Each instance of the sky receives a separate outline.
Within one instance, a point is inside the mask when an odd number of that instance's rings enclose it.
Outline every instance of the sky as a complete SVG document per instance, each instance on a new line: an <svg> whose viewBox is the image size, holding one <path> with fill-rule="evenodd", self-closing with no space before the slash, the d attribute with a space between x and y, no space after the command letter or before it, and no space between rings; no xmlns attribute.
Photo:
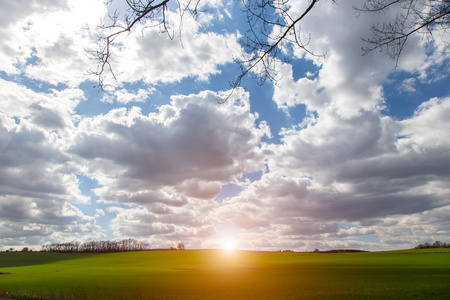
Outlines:
<svg viewBox="0 0 450 300"><path fill-rule="evenodd" d="M59 242L134 238L148 242L152 248L170 247L182 242L188 249L233 247L238 249L311 251L346 248L372 250L405 249L426 242L450 242L450 121L449 52L440 38L432 47L421 35L411 36L397 64L378 51L363 56L360 51L372 25L396 14L395 9L381 15L356 14L352 7L357 1L320 1L301 23L301 31L311 51L325 56L313 56L297 48L286 53L290 62L276 61L275 82L267 82L261 86L249 75L224 103L219 105L224 95L230 95L230 82L241 73L234 60L243 53L239 41L246 29L245 17L235 1L203 0L198 21L185 17L181 28L176 11L166 15L175 29L172 41L149 23L141 24L127 36L120 36L110 59L119 81L106 74L104 91L99 91L97 77L88 74L98 66L86 53L97 48L99 26L110 11L124 9L124 1L115 0L112 7L99 0L0 0L0 249L29 247L38 251L42 245ZM307 7L308 0L290 1L289 12L295 16Z"/></svg>

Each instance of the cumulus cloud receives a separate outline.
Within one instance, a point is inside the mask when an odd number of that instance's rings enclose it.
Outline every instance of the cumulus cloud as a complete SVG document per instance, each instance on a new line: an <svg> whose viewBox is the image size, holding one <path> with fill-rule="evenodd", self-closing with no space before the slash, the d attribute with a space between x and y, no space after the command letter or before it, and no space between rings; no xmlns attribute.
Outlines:
<svg viewBox="0 0 450 300"><path fill-rule="evenodd" d="M98 231L93 218L85 216L73 204L89 202L89 198L81 194L78 188L78 180L74 174L77 170L70 157L61 151L61 144L56 133L51 133L22 118L17 125L14 119L0 112L0 195L0 222L1 232L0 239L3 244L19 245L23 243L29 245L39 245L47 241L63 240L84 234L91 235Z"/></svg>
<svg viewBox="0 0 450 300"><path fill-rule="evenodd" d="M153 186L173 187L176 191L184 191L188 194L202 198L209 194L216 194L220 189L216 183L226 182L243 173L259 170L263 166L258 144L265 131L255 126L256 116L249 112L248 93L238 93L224 105L218 105L219 96L211 92L203 92L199 95L183 96L173 96L171 104L160 107L159 111L146 116L136 107L128 110L123 108L113 110L106 114L82 120L79 124L70 151L87 160L86 168L88 174L99 181L104 187L97 190L110 194L104 200L114 197L124 202L135 202L143 192L150 192ZM137 191L134 194L127 191Z"/></svg>
<svg viewBox="0 0 450 300"><path fill-rule="evenodd" d="M85 215L75 206L89 203L90 199L81 193L77 176L79 169L73 158L64 151L66 138L70 136L75 127L73 122L77 117L74 112L76 107L84 98L84 94L79 88L69 88L61 90L50 90L46 93L38 92L12 81L0 79L0 192L0 224L1 230L0 243L4 245L41 245L47 242L57 242L78 237L104 237L93 218Z"/></svg>
<svg viewBox="0 0 450 300"><path fill-rule="evenodd" d="M172 39L160 33L157 28L151 27L145 30L143 36L133 34L126 37L121 37L124 46L113 48L115 55L112 60L115 72L119 75L119 81L136 82L140 80L148 84L153 84L179 81L187 77L192 77L202 80L208 80L210 75L219 73L218 66L232 62L241 52L237 34L221 34L210 32L203 33L198 31L198 27L186 28L190 22L183 22L183 35L178 39ZM109 79L111 74L106 74L106 82L114 85L113 79ZM140 28L136 28L136 32L141 32L146 24Z"/></svg>
<svg viewBox="0 0 450 300"><path fill-rule="evenodd" d="M82 1L67 0L44 3L6 3L2 20L3 25L0 34L5 46L0 48L0 69L10 74L22 74L31 79L49 83L55 86L62 83L73 88L87 80L99 80L94 76L87 76L90 70L97 70L97 61L89 59L89 53L98 49L98 36L103 34L99 27L107 17L108 6L102 1ZM176 82L187 77L195 77L201 80L207 80L211 74L219 73L218 66L230 62L241 53L237 34L222 34L211 32L200 32L200 24L188 17L184 18L181 25L178 12L167 12L166 16L175 35L173 40L161 32L157 27L152 26L151 21L137 26L129 35L121 35L111 47L112 52L111 61L115 74L119 76L120 82L136 82L141 81L152 84L160 82ZM119 83L114 80L109 72L104 72L106 87L113 95L115 87L121 88ZM120 103L130 102L130 95L118 92L115 95ZM210 7L222 6L219 1L206 4ZM177 32L180 26L183 28L181 38Z"/></svg>
<svg viewBox="0 0 450 300"><path fill-rule="evenodd" d="M331 105L335 107L337 113L343 116L351 116L358 114L360 110L373 110L383 101L382 90L380 85L388 73L392 71L392 66L384 59L380 59L380 53L372 53L366 56L361 56L361 48L363 44L361 37L367 34L372 23L378 21L372 15L364 15L365 20L361 23L361 18L355 18L351 0L333 5L327 2L319 3L318 9L312 10L301 27L301 32L304 40L309 40L308 49L318 55L324 55L323 57L310 55L298 49L293 52L296 57L312 60L319 69L317 77L313 78L303 77L294 82L291 65L280 66L279 85L275 85L274 100L280 108L304 104L311 110L320 112ZM306 4L307 0L293 3L289 10L294 15L298 14ZM324 18L332 21L322 22Z"/></svg>
<svg viewBox="0 0 450 300"><path fill-rule="evenodd" d="M168 247L172 246L182 240L188 247L190 243L195 243L199 240L210 237L216 233L215 228L201 210L196 211L193 203L189 209L185 208L182 210L171 209L170 213L164 214L156 214L145 208L128 208L110 207L108 211L117 214L112 221L112 227L115 236L127 238L131 236L139 238L144 238L148 240L154 248L164 247Z"/></svg>
<svg viewBox="0 0 450 300"><path fill-rule="evenodd" d="M65 7L64 1L45 1L45 4L39 1L1 1L3 9L0 13L0 29L0 36L2 41L2 45L0 48L0 56L1 54L0 65L1 69L9 73L16 73L17 71L15 64L21 63L21 64L25 63L27 57L31 56L32 48L32 44L20 33L29 27L26 18L34 13L41 14L52 12Z"/></svg>
<svg viewBox="0 0 450 300"><path fill-rule="evenodd" d="M29 78L49 83L56 86L61 83L74 87L87 79L85 75L91 64L84 51L89 48L92 41L90 36L91 32L86 29L88 24L98 24L106 11L102 1L68 1L45 1L45 3L34 1L23 3L17 1L13 4L6 4L6 9L1 11L9 16L1 19L5 23L0 32L2 39L7 46L0 49L1 62L0 68L10 74L24 74ZM87 11L85 5L89 5Z"/></svg>
<svg viewBox="0 0 450 300"><path fill-rule="evenodd" d="M11 117L19 119L26 119L30 123L49 131L55 131L60 135L69 134L70 130L73 129L72 118L74 114L76 106L85 99L83 91L77 88L70 88L59 91L57 90L52 90L47 93L37 92L20 84L10 81L0 79L0 103L2 107L1 112Z"/></svg>
<svg viewBox="0 0 450 300"><path fill-rule="evenodd" d="M71 194L74 200L78 199L78 195L70 193L68 187L70 187L75 176L71 174L75 169L70 162L70 158L59 150L57 134L51 134L38 128L27 122L22 120L18 125L14 121L1 114L1 136L2 144L1 148L2 152L1 161L2 169L0 172L3 179L1 188L3 195L14 195L31 196L39 198L40 194L48 194L59 195L64 198ZM46 176L39 176L44 172Z"/></svg>
<svg viewBox="0 0 450 300"><path fill-rule="evenodd" d="M242 50L238 42L239 36L238 32L230 33L220 33L207 30L212 20L219 22L223 18L218 8L224 9L223 3L219 1L202 1L197 8L206 12L200 14L199 20L195 20L190 14L186 13L181 15L179 11L166 11L165 16L167 33L161 33L158 21L150 20L137 24L129 34L118 35L110 49L112 54L110 60L113 72L121 82L141 82L152 85L170 82L178 82L185 78L194 78L201 81L208 81L211 75L220 73L219 66L229 63L241 54ZM109 71L102 74L104 83L107 90L116 88L118 84ZM107 31L102 34L110 34L116 31ZM180 3L181 8L188 4Z"/></svg>
<svg viewBox="0 0 450 300"><path fill-rule="evenodd" d="M317 77L304 77L294 80L292 66L286 64L279 66L279 72L273 98L279 108L285 109L300 104L305 104L309 110L319 112L331 105L335 107L336 112L343 116L353 116L362 110L366 111L371 110L378 111L384 104L383 85L387 80L388 75L394 71L394 62L390 61L379 52L375 50L367 55L362 56L361 48L368 45L361 39L370 35L370 28L373 24L382 23L395 17L397 11L393 9L389 10L382 14L362 14L356 17L353 7L362 5L357 1L344 1L331 6L329 2L319 2L317 8L311 11L299 29L304 41L309 41L308 49L319 56L313 56L298 48L294 48L294 56L313 61L318 69ZM427 41L422 41L420 35L412 35L405 47L398 62L397 70L404 71L423 81L432 80L444 72L437 71L437 66L442 66L447 56L443 51L427 51ZM294 16L298 15L308 5L307 1L289 2L289 12ZM410 77L404 84L403 89L411 91L414 78ZM330 21L323 23L323 18Z"/></svg>
<svg viewBox="0 0 450 300"><path fill-rule="evenodd" d="M229 182L245 173L253 172L264 168L263 156L259 145L267 130L264 122L259 127L256 123L256 116L250 112L248 93L238 91L224 104L220 105L217 101L221 99L217 93L206 91L197 95L181 96L173 96L170 104L161 106L158 112L143 115L140 109L135 107L128 110L123 108L113 110L106 114L84 119L79 123L69 151L84 160L84 174L97 181L100 186L93 191L100 197L99 201L110 204L117 203L142 206L146 213L144 223L156 222L161 225L145 233L149 235L158 234L158 230L177 236L183 233L184 227L173 227L178 223L193 229L196 232L184 232L188 236L211 226L210 221L206 221L205 216L208 211L216 207L213 199L221 190L221 184ZM122 235L130 234L133 226L123 225L123 218L118 215L113 223L117 226L116 233ZM123 209L117 212L126 215L127 211ZM136 231L135 235L145 235ZM209 228L206 232L212 232Z"/></svg>
<svg viewBox="0 0 450 300"><path fill-rule="evenodd" d="M135 92L129 91L124 88L123 88L115 90L112 94L113 95L107 94L105 94L102 100L103 101L111 103L115 100L119 103L123 104L127 104L133 102L145 102L149 95L150 94L155 90L151 88L147 89L144 89L140 88Z"/></svg>
<svg viewBox="0 0 450 300"><path fill-rule="evenodd" d="M442 138L450 128L447 117L450 98L429 100L420 106L413 117L403 121L395 121L373 113L343 120L335 115L327 127L327 117L322 117L309 127L292 130L283 140L283 144L270 146L274 155L268 162L270 171L259 180L253 182L237 196L227 199L214 214L218 219L246 229L261 227L270 228L282 236L308 237L312 239L342 236L344 232L337 226L341 223L356 224L365 228L355 232L345 231L346 235L361 235L361 230L382 235L387 241L391 227L381 230L380 224L387 218L396 218L401 222L434 211L445 210L449 207L447 182L449 177L448 155L450 147L447 140ZM431 219L425 227L435 227Z"/></svg>

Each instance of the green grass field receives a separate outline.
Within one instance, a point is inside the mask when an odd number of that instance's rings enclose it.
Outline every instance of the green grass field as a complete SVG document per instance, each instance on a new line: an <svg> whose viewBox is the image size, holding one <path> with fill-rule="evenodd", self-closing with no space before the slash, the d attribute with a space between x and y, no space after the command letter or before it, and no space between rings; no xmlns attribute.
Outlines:
<svg viewBox="0 0 450 300"><path fill-rule="evenodd" d="M211 299L450 299L450 249L423 249L398 251L332 254L328 253L295 253L207 250L163 251L134 252L99 254L73 254L32 252L24 253L0 253L0 296L16 299L33 299L46 296L54 299Z"/></svg>

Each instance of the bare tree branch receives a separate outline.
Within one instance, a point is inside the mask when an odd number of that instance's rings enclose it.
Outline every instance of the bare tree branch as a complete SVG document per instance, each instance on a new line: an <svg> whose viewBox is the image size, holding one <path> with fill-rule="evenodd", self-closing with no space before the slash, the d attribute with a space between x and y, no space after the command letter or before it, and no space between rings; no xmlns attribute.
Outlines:
<svg viewBox="0 0 450 300"><path fill-rule="evenodd" d="M288 61L283 54L286 49L295 46L312 55L321 56L325 54L316 54L311 51L308 46L311 37L305 42L301 40L300 24L316 5L319 0L311 0L303 12L298 16L290 15L290 0L239 0L246 15L248 28L240 42L244 50L242 57L236 60L241 68L241 73L235 80L230 82L233 91L240 86L244 77L250 74L258 79L261 85L267 80L277 83L274 77L277 61ZM450 0L365 0L361 7L353 7L359 13L369 13L386 14L390 9L398 11L393 18L382 24L376 24L371 27L372 36L363 38L368 46L362 48L363 55L375 50L379 50L383 52L398 65L398 60L410 36L414 34L423 34L429 37L431 41L435 41L435 33L440 32L445 33L450 23ZM175 37L174 30L167 21L168 5L171 0L125 0L128 10L122 15L117 11L109 17L111 24L99 26L105 34L99 37L98 49L94 51L88 51L89 56L98 62L97 69L88 73L98 76L98 87L103 90L106 73L110 74L114 80L118 80L111 61L112 51L116 38L124 34L129 34L136 25L148 20L152 21L152 26L159 26L162 33L166 33L171 40ZM197 17L200 0L177 0L172 2L178 9L180 20L178 31L181 37L183 20L187 15ZM448 42L443 35L443 45L448 48ZM335 0L330 1L335 4Z"/></svg>
<svg viewBox="0 0 450 300"><path fill-rule="evenodd" d="M92 51L88 51L88 55L94 60L98 61L98 66L96 70L90 70L89 74L98 76L98 86L102 91L104 88L105 71L109 73L116 82L118 74L114 70L111 63L111 58L112 52L111 47L115 45L116 38L124 34L129 34L136 25L146 20L157 21L156 26L162 28L161 32L167 34L170 39L174 39L174 35L170 33L167 22L166 14L170 0L163 0L158 2L154 0L125 0L128 6L128 11L124 15L125 24L119 20L120 13L116 12L108 18L112 21L112 25L103 25L99 27L103 31L114 31L111 33L99 37L98 50ZM200 0L191 0L183 8L181 2L177 1L181 19L186 12L195 16L197 13L197 8ZM181 33L181 26L179 29Z"/></svg>
<svg viewBox="0 0 450 300"><path fill-rule="evenodd" d="M240 86L243 78L252 72L262 85L267 79L276 83L275 79L273 76L282 42L288 42L315 56L324 56L324 54L317 55L308 49L308 43L303 43L297 28L300 23L313 8L317 4L318 0L312 0L308 6L300 16L293 18L285 8L290 0L267 1L269 0L259 0L257 1L243 1L245 9L244 10L247 14L247 21L249 29L241 43L246 52L247 59L241 60L237 60L241 67L242 72L235 80L231 82L232 89L230 94L223 100L226 101L236 88ZM280 33L274 36L273 29L280 28ZM261 70L255 70L258 66ZM283 61L288 61L284 58Z"/></svg>
<svg viewBox="0 0 450 300"><path fill-rule="evenodd" d="M307 47L308 43L303 43L296 27L313 8L319 0L312 0L306 9L300 16L294 18L288 13L287 6L290 0L241 0L247 17L248 29L241 43L245 50L244 59L236 59L242 69L241 75L235 80L230 83L233 91L240 85L243 78L251 72L258 78L261 84L268 79L274 81L273 73L276 60L280 52L282 41L296 45L310 54L314 55ZM105 32L111 32L99 37L98 49L94 51L88 51L89 56L98 62L97 69L88 73L98 76L98 87L103 90L106 73L110 74L115 81L118 75L114 70L111 61L112 51L116 38L124 34L129 34L136 25L146 20L156 21L156 26L160 26L162 33L166 33L171 40L174 36L170 32L166 17L170 0L125 0L129 8L122 18L124 22L119 20L121 14L116 12L108 18L113 23L99 27ZM180 17L180 24L178 30L181 36L183 20L186 13L196 18L200 0L190 0L186 2L176 0ZM274 35L274 29L278 29L280 33ZM255 71L258 65L261 71Z"/></svg>
<svg viewBox="0 0 450 300"><path fill-rule="evenodd" d="M429 37L434 43L434 32L447 30L450 24L450 0L366 0L366 2L361 8L355 7L358 12L371 13L385 13L390 9L396 6L399 11L393 19L385 23L374 25L371 28L372 37L362 39L369 45L362 48L363 56L374 50L379 50L385 53L388 57L396 62L396 66L409 37L414 34L421 33ZM448 49L448 41L443 38L442 42Z"/></svg>

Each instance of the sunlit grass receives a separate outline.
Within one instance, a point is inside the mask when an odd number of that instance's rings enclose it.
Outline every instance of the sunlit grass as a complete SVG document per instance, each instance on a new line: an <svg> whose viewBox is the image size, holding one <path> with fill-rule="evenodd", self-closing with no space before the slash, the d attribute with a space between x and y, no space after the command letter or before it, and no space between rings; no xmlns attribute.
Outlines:
<svg viewBox="0 0 450 300"><path fill-rule="evenodd" d="M401 299L409 298L436 299L450 292L450 252L444 249L440 251L414 250L390 252L333 254L317 253L291 253L244 251L212 250L159 251L97 254L19 253L0 253L0 272L14 274L0 275L0 290L38 295L64 296L73 299L310 299L357 299L366 298Z"/></svg>

